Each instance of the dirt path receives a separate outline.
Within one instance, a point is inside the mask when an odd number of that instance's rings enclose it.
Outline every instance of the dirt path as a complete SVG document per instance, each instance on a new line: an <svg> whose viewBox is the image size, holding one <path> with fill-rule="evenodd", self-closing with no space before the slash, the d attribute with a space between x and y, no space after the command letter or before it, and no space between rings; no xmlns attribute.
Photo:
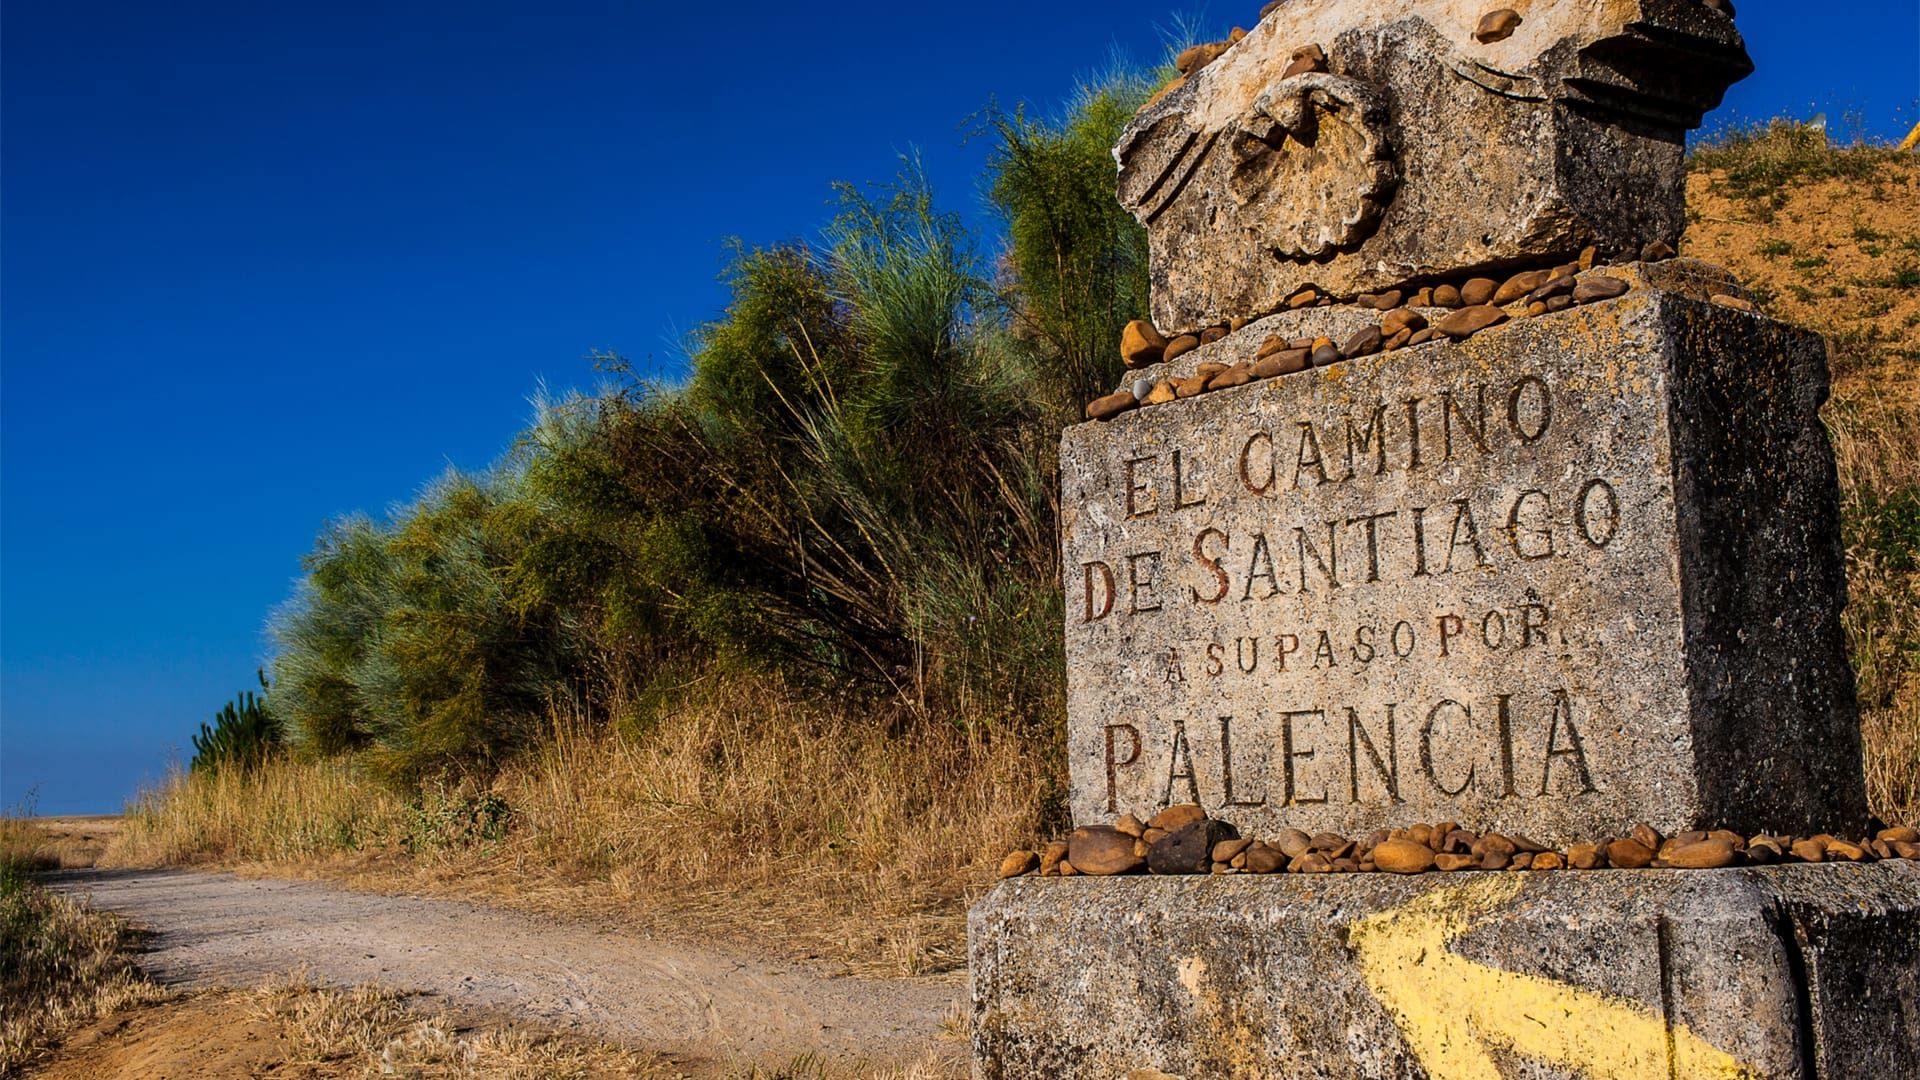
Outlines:
<svg viewBox="0 0 1920 1080"><path fill-rule="evenodd" d="M897 1065L923 1060L932 1052L947 1066L963 1060L964 1045L941 1035L942 1025L964 994L963 978L879 980L825 977L804 968L582 924L555 923L466 903L356 893L321 883L262 880L184 871L72 870L49 875L48 886L69 894L90 894L96 906L122 913L154 934L141 965L157 982L188 987L245 986L305 965L315 980L344 986L366 982L435 994L446 1007L522 1017L559 1030L583 1031L687 1059L784 1065L807 1053L838 1064Z"/></svg>

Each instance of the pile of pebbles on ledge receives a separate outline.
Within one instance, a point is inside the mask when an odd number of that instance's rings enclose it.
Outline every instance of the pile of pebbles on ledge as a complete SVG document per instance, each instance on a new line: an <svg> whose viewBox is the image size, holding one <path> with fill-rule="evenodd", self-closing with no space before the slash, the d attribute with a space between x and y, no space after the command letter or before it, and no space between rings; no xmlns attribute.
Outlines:
<svg viewBox="0 0 1920 1080"><path fill-rule="evenodd" d="M1287 340L1272 335L1261 344L1253 360L1232 365L1201 363L1190 376L1140 381L1089 403L1085 413L1091 420L1109 420L1142 405L1156 405L1377 353L1420 346L1436 340L1462 340L1514 317L1534 317L1619 297L1630 289L1626 280L1591 271L1597 253L1589 247L1576 262L1513 274L1504 281L1479 276L1458 284L1444 283L1410 292L1398 289L1357 297L1355 305L1382 312L1378 325L1365 327L1338 344L1325 337ZM1191 351L1244 329L1253 319L1239 320L1168 338L1146 320L1133 321L1124 329L1119 352L1129 371L1173 361ZM1309 287L1287 300L1287 310L1333 305L1335 299ZM1674 257L1672 247L1655 241L1639 253L1641 261L1659 261ZM1751 302L1724 292L1710 297L1714 304L1752 313ZM1431 322L1421 309L1446 309L1449 313Z"/></svg>
<svg viewBox="0 0 1920 1080"><path fill-rule="evenodd" d="M1860 862L1896 859L1920 861L1920 831L1908 826L1881 829L1872 839L1852 841L1824 834L1808 837L1763 834L1745 837L1727 830L1685 832L1666 837L1644 823L1624 834L1557 850L1517 834L1477 833L1451 822L1377 831L1361 839L1289 829L1270 839L1242 838L1231 824L1211 818L1195 803L1169 807L1145 823L1128 814L1109 826L1084 826L1038 851L1022 849L1007 854L998 874L1004 879L1038 872L1042 876L1107 876L1146 872L1163 875L1383 872L1410 874L1429 872L1638 868L1708 869L1783 863Z"/></svg>

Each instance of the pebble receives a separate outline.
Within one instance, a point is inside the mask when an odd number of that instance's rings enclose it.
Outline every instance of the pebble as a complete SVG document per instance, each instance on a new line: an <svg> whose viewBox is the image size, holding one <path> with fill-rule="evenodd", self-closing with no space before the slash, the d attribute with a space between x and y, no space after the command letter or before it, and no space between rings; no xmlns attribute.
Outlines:
<svg viewBox="0 0 1920 1080"><path fill-rule="evenodd" d="M1205 391L1208 378L1204 376L1197 375L1186 378L1172 380L1176 398L1183 399L1197 396Z"/></svg>
<svg viewBox="0 0 1920 1080"><path fill-rule="evenodd" d="M1252 839L1229 839L1217 843L1212 850L1212 861L1219 863L1230 863L1237 857L1243 854L1252 843Z"/></svg>
<svg viewBox="0 0 1920 1080"><path fill-rule="evenodd" d="M1546 306L1549 313L1557 313L1568 309L1575 305L1572 296L1563 294L1546 300Z"/></svg>
<svg viewBox="0 0 1920 1080"><path fill-rule="evenodd" d="M1615 298L1626 293L1629 288L1628 283L1621 279L1605 275L1590 275L1577 283L1572 292L1572 298L1577 303L1584 304Z"/></svg>
<svg viewBox="0 0 1920 1080"><path fill-rule="evenodd" d="M1184 334L1169 341L1164 350L1163 357L1164 361L1170 362L1198 347L1201 343L1198 335Z"/></svg>
<svg viewBox="0 0 1920 1080"><path fill-rule="evenodd" d="M1407 343L1409 347L1421 345L1441 336L1437 330L1432 327L1428 327L1415 332Z"/></svg>
<svg viewBox="0 0 1920 1080"><path fill-rule="evenodd" d="M1442 284L1434 288L1431 297L1432 305L1444 308L1458 308L1464 305L1460 288L1450 284Z"/></svg>
<svg viewBox="0 0 1920 1080"><path fill-rule="evenodd" d="M1398 290L1390 290L1385 292L1374 294L1365 294L1357 298L1356 303L1360 306L1379 311L1388 311L1401 306L1404 294Z"/></svg>
<svg viewBox="0 0 1920 1080"><path fill-rule="evenodd" d="M1657 851L1663 843L1663 839L1660 834L1649 825L1642 823L1633 827L1629 833L1630 837L1652 851Z"/></svg>
<svg viewBox="0 0 1920 1080"><path fill-rule="evenodd" d="M1521 23L1521 16L1511 8L1501 8L1487 13L1480 21L1474 33L1475 39L1484 44L1496 43L1510 37Z"/></svg>
<svg viewBox="0 0 1920 1080"><path fill-rule="evenodd" d="M1008 854L1000 865L998 873L1002 880L1029 874L1040 867L1042 857L1032 850L1017 850Z"/></svg>
<svg viewBox="0 0 1920 1080"><path fill-rule="evenodd" d="M1597 246L1589 245L1580 252L1576 262L1578 269L1582 271L1590 270L1596 263L1598 256Z"/></svg>
<svg viewBox="0 0 1920 1080"><path fill-rule="evenodd" d="M1057 876L1060 863L1067 858L1069 846L1065 841L1053 841L1046 845L1040 855L1040 873L1045 876Z"/></svg>
<svg viewBox="0 0 1920 1080"><path fill-rule="evenodd" d="M1138 838L1144 835L1146 827L1135 815L1129 813L1114 822L1114 828L1127 835Z"/></svg>
<svg viewBox="0 0 1920 1080"><path fill-rule="evenodd" d="M1391 839L1373 848L1372 861L1379 870L1393 873L1408 874L1423 872L1435 866L1436 854L1425 845L1411 840Z"/></svg>
<svg viewBox="0 0 1920 1080"><path fill-rule="evenodd" d="M1268 378L1299 372L1311 367L1311 355L1308 349L1286 349L1267 355L1256 362L1251 370L1256 378Z"/></svg>
<svg viewBox="0 0 1920 1080"><path fill-rule="evenodd" d="M1665 860L1670 866L1683 869L1709 869L1730 866L1736 861L1737 854L1732 844L1723 839L1704 839L1681 844L1666 853Z"/></svg>
<svg viewBox="0 0 1920 1080"><path fill-rule="evenodd" d="M1454 339L1464 339L1483 330L1506 321L1509 315L1498 307L1488 305L1463 307L1440 320L1434 327L1438 332Z"/></svg>
<svg viewBox="0 0 1920 1080"><path fill-rule="evenodd" d="M1229 42L1214 42L1189 47L1178 55L1175 60L1175 67L1184 75L1190 75L1211 63L1226 51L1229 46Z"/></svg>
<svg viewBox="0 0 1920 1080"><path fill-rule="evenodd" d="M1151 845L1146 859L1151 873L1165 875L1198 874L1208 873L1212 864L1211 853L1216 843L1225 838L1231 829L1226 823L1203 818L1173 830Z"/></svg>
<svg viewBox="0 0 1920 1080"><path fill-rule="evenodd" d="M1269 874L1281 869L1287 860L1281 851L1263 842L1256 842L1245 851L1245 867L1248 871L1258 874Z"/></svg>
<svg viewBox="0 0 1920 1080"><path fill-rule="evenodd" d="M1143 860L1135 854L1134 839L1109 826L1089 826L1075 829L1068 837L1069 850L1067 860L1077 872L1099 876L1106 876L1131 872L1140 868Z"/></svg>
<svg viewBox="0 0 1920 1080"><path fill-rule="evenodd" d="M1128 368L1141 368L1160 362L1169 342L1150 322L1143 320L1133 320L1127 324L1122 333L1120 349L1122 360Z"/></svg>
<svg viewBox="0 0 1920 1080"><path fill-rule="evenodd" d="M1180 75L1171 80L1152 95L1141 108L1140 112L1155 104L1183 86L1186 81L1186 75Z"/></svg>
<svg viewBox="0 0 1920 1080"><path fill-rule="evenodd" d="M1386 312L1382 317L1380 328L1383 334L1391 336L1405 330L1417 332L1427 326L1428 322L1424 315L1408 308L1396 308Z"/></svg>
<svg viewBox="0 0 1920 1080"><path fill-rule="evenodd" d="M1476 856L1478 864L1484 870L1499 870L1507 868L1514 857L1512 853L1500 851L1487 851Z"/></svg>
<svg viewBox="0 0 1920 1080"><path fill-rule="evenodd" d="M1138 406L1138 400L1129 390L1122 390L1097 399L1087 406L1086 415L1090 420L1109 420Z"/></svg>
<svg viewBox="0 0 1920 1080"><path fill-rule="evenodd" d="M1163 810L1147 823L1149 828L1162 830L1169 833L1207 819L1204 809L1198 804L1189 803L1174 805Z"/></svg>
<svg viewBox="0 0 1920 1080"><path fill-rule="evenodd" d="M1235 333L1249 325L1253 321L1250 317L1241 316L1233 318L1229 321L1228 328L1229 333Z"/></svg>
<svg viewBox="0 0 1920 1080"><path fill-rule="evenodd" d="M1423 287L1415 292L1407 301L1409 307L1425 307L1433 305L1434 290L1430 287Z"/></svg>
<svg viewBox="0 0 1920 1080"><path fill-rule="evenodd" d="M1476 277L1469 280L1459 287L1460 306L1476 306L1490 303L1499 288L1499 283L1490 278Z"/></svg>
<svg viewBox="0 0 1920 1080"><path fill-rule="evenodd" d="M1146 843L1150 844L1155 842L1166 834L1166 830L1149 827L1141 837Z"/></svg>
<svg viewBox="0 0 1920 1080"><path fill-rule="evenodd" d="M1383 342L1382 350L1386 352L1395 351L1405 346L1411 339L1414 331L1407 329L1402 329Z"/></svg>
<svg viewBox="0 0 1920 1080"><path fill-rule="evenodd" d="M1890 841L1889 845L1900 858L1920 861L1920 842L1900 841Z"/></svg>
<svg viewBox="0 0 1920 1080"><path fill-rule="evenodd" d="M1728 294L1716 294L1710 297L1710 303L1729 309L1751 313L1756 310L1751 301Z"/></svg>
<svg viewBox="0 0 1920 1080"><path fill-rule="evenodd" d="M1256 360L1265 358L1287 348L1287 341L1276 335L1270 335L1262 341L1255 354Z"/></svg>
<svg viewBox="0 0 1920 1080"><path fill-rule="evenodd" d="M1606 848L1607 859L1611 866L1626 869L1636 869L1643 868L1651 864L1654 858L1655 851L1636 838L1622 838L1610 842Z"/></svg>
<svg viewBox="0 0 1920 1080"><path fill-rule="evenodd" d="M1155 405L1164 404L1177 399L1177 393L1172 381L1163 379L1155 385L1151 391L1141 400L1144 405Z"/></svg>
<svg viewBox="0 0 1920 1080"><path fill-rule="evenodd" d="M1289 64L1282 72L1283 79L1310 72L1326 71L1327 60L1324 50L1316 43L1295 50L1291 55Z"/></svg>
<svg viewBox="0 0 1920 1080"><path fill-rule="evenodd" d="M1156 384L1154 380L1144 378L1135 380L1128 388L1138 400L1144 401L1152 392Z"/></svg>
<svg viewBox="0 0 1920 1080"><path fill-rule="evenodd" d="M1210 390L1219 390L1242 385L1252 381L1254 377L1251 371L1251 364L1240 363L1212 377L1206 388Z"/></svg>
<svg viewBox="0 0 1920 1080"><path fill-rule="evenodd" d="M1204 362L1197 365L1195 369L1195 376L1208 381L1229 369L1227 364L1215 362Z"/></svg>
<svg viewBox="0 0 1920 1080"><path fill-rule="evenodd" d="M1469 869L1478 866L1477 860L1471 854L1445 853L1436 854L1434 861L1436 868L1445 872L1451 872Z"/></svg>
<svg viewBox="0 0 1920 1080"><path fill-rule="evenodd" d="M1663 261L1675 257L1675 249L1669 244L1663 241L1655 240L1644 245L1640 253L1640 260L1647 262Z"/></svg>
<svg viewBox="0 0 1920 1080"><path fill-rule="evenodd" d="M1534 854L1529 864L1529 868L1536 871L1545 871L1564 869L1565 863L1560 853L1548 852Z"/></svg>
<svg viewBox="0 0 1920 1080"><path fill-rule="evenodd" d="M1229 334L1229 329L1224 326L1214 326L1203 331L1200 338L1202 344L1209 344L1223 339Z"/></svg>
<svg viewBox="0 0 1920 1080"><path fill-rule="evenodd" d="M1313 367L1326 367L1338 362L1342 359L1339 350L1331 344L1317 346L1313 351L1311 357Z"/></svg>
<svg viewBox="0 0 1920 1080"><path fill-rule="evenodd" d="M1382 329L1379 325L1364 327L1349 337L1340 347L1341 354L1349 359L1369 355L1380 350L1383 339Z"/></svg>
<svg viewBox="0 0 1920 1080"><path fill-rule="evenodd" d="M1551 279L1551 270L1535 270L1517 273L1502 283L1494 293L1491 303L1497 306L1504 305L1520 299L1544 285Z"/></svg>
<svg viewBox="0 0 1920 1080"><path fill-rule="evenodd" d="M1804 862L1817 863L1824 861L1825 852L1824 845L1815 840L1808 839L1797 842L1791 845L1790 852L1796 858Z"/></svg>
<svg viewBox="0 0 1920 1080"><path fill-rule="evenodd" d="M1602 861L1602 855L1597 845L1590 843L1583 843L1570 846L1567 857L1568 864L1575 869L1587 870L1599 867Z"/></svg>
<svg viewBox="0 0 1920 1080"><path fill-rule="evenodd" d="M1306 853L1311 847L1311 837L1301 830L1294 828L1286 828L1271 842L1290 860Z"/></svg>
<svg viewBox="0 0 1920 1080"><path fill-rule="evenodd" d="M1287 300L1286 305L1289 309L1300 309L1311 305L1317 302L1320 296L1316 289L1309 287L1295 294Z"/></svg>
<svg viewBox="0 0 1920 1080"><path fill-rule="evenodd" d="M1847 841L1836 838L1828 841L1825 845L1825 853L1829 861L1839 860L1855 862L1862 861L1867 858L1867 852L1858 845Z"/></svg>
<svg viewBox="0 0 1920 1080"><path fill-rule="evenodd" d="M1067 860L1063 860L1058 864L1057 871L1058 876L1074 876L1080 872Z"/></svg>
<svg viewBox="0 0 1920 1080"><path fill-rule="evenodd" d="M1528 304L1526 311L1527 317L1536 317L1544 315L1548 312L1548 305L1543 301L1535 301Z"/></svg>
<svg viewBox="0 0 1920 1080"><path fill-rule="evenodd" d="M1782 849L1770 840L1763 840L1749 844L1745 853L1749 861L1760 864L1778 863L1784 856Z"/></svg>
<svg viewBox="0 0 1920 1080"><path fill-rule="evenodd" d="M1571 294L1577 284L1576 278L1571 273L1560 273L1558 267L1553 276L1528 294L1529 301L1546 301L1558 296Z"/></svg>
<svg viewBox="0 0 1920 1080"><path fill-rule="evenodd" d="M1876 833L1875 839L1888 843L1920 843L1920 830L1903 826L1883 829Z"/></svg>

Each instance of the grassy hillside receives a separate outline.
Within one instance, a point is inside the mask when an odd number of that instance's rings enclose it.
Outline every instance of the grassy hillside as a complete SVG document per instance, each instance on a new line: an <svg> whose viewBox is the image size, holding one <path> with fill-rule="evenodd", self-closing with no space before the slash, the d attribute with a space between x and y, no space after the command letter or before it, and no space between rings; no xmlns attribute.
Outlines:
<svg viewBox="0 0 1920 1080"><path fill-rule="evenodd" d="M1138 234L1112 202L1111 136L1141 88L1093 94L1056 125L1002 116L993 184L1013 241L989 278L952 222L911 182L885 200L854 196L825 247L740 253L729 313L699 334L686 387L629 387L552 408L498 473L445 479L392 522L342 521L309 559L309 586L276 622L283 650L268 700L294 745L252 764L195 769L132 807L120 862L253 862L577 914L586 911L760 939L869 970L928 971L962 964L964 902L990 881L1000 853L1062 823L1061 669L1052 446L1079 402L1117 375L1117 326L1142 306ZM1828 408L1843 488L1851 599L1846 623L1864 710L1874 807L1886 819L1920 819L1920 169L1887 149L1834 149L1801 128L1726 137L1697 155L1685 252L1735 269L1775 316L1822 330L1833 344L1834 397Z"/></svg>

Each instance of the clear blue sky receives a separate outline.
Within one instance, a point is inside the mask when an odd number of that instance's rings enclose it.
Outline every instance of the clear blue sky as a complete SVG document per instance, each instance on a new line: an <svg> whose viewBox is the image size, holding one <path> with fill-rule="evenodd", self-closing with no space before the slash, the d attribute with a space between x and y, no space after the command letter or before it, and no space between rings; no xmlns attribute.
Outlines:
<svg viewBox="0 0 1920 1080"><path fill-rule="evenodd" d="M985 144L963 140L964 121L994 98L1054 110L1078 79L1121 57L1154 62L1176 11L1217 32L1253 19L1259 0L1202 7L1136 0L898 5L482 3L97 3L86 0L7 0L0 30L0 806L37 789L40 812L109 811L185 749L196 725L255 678L268 611L289 594L300 559L326 517L358 509L380 513L448 465L485 466L522 426L536 385L591 385L588 350L614 348L665 375L680 370L683 333L719 311L722 242L811 236L827 219L830 183L889 179L899 152L918 147L944 201L991 229L979 195ZM1846 6L1845 17L1819 18L1787 0L1741 0L1741 24L1759 68L1713 120L1860 111L1871 135L1896 139L1914 122L1920 30L1913 0Z"/></svg>

